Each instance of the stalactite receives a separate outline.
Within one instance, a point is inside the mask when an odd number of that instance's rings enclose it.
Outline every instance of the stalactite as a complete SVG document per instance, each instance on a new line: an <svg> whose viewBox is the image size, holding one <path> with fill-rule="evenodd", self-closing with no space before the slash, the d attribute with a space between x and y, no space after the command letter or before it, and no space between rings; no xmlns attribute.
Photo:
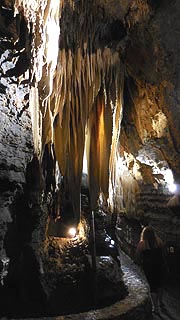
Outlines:
<svg viewBox="0 0 180 320"><path fill-rule="evenodd" d="M114 90L115 92L116 90L114 104L112 100L112 102L114 106L113 119L112 143L111 149L110 164L110 181L112 190L115 190L117 182L118 177L117 176L117 165L119 156L118 147L118 143L120 135L120 129L122 116L123 106L123 99L124 79L124 69L122 63L121 65L119 78L114 81L115 86ZM110 96L113 96L113 92L111 92ZM113 202L113 199L111 199L111 202Z"/></svg>
<svg viewBox="0 0 180 320"><path fill-rule="evenodd" d="M103 90L101 90L98 96L94 105L94 109L91 113L88 124L88 129L89 143L87 144L88 148L88 163L89 183L91 199L91 204L92 208L95 208L100 191L107 195L108 191L109 181L109 158L111 142L112 123L111 118L112 118L110 105L105 104L105 98ZM96 188L93 188L95 184Z"/></svg>
<svg viewBox="0 0 180 320"><path fill-rule="evenodd" d="M32 117L32 124L36 126L33 130L36 153L40 156L41 154L41 149L37 150L37 148L41 146L41 141L37 142L37 138L41 137L42 133L39 134L39 121L33 121L37 116L34 114L40 112L47 121L43 121L43 130L46 130L43 134L43 143L53 139L51 138L45 138L46 132L48 136L49 134L48 130L51 130L52 124L50 123L52 119L48 120L48 115L46 115L46 110L51 119L51 116L48 98L52 93L54 73L57 64L58 48L58 43L60 31L59 27L60 9L61 1L45 0L34 1L22 0L24 1L15 0L14 4L15 14L24 14L29 30L32 33L33 37L31 45L32 48L31 53L31 90L32 94L30 93L30 105ZM33 94L36 90L35 98ZM40 114L39 118L41 118Z"/></svg>
<svg viewBox="0 0 180 320"><path fill-rule="evenodd" d="M113 106L111 111L112 101L108 100L104 98L104 108L103 121L104 131L102 135L104 140L100 139L100 129L102 125L96 131L97 137L94 137L94 141L101 141L100 148L100 153L92 166L93 169L89 172L92 188L91 186L92 193L97 189L96 196L92 195L91 198L97 199L100 190L108 194L109 172L109 164L110 150L111 143L112 127L113 123L112 118L112 113L116 111L116 120L114 123L116 133L114 133L113 141L118 139L119 127L118 119L120 119L122 98L120 93L118 85L122 85L122 71L120 65L120 60L117 53L113 54L110 49L101 50L99 49L94 53L89 54L87 50L85 55L83 49L79 48L74 52L73 60L71 52L66 56L63 50L60 56L63 59L59 66L63 66L64 75L63 80L60 76L57 81L59 81L62 88L66 87L66 91L70 94L54 100L55 104L54 109L59 115L59 120L62 124L69 119L69 125L65 122L69 129L69 134L66 127L66 137L60 140L60 132L58 137L57 132L62 130L55 127L56 137L55 148L57 157L60 167L64 169L65 160L63 154L58 150L61 148L64 154L64 147L57 141L62 141L67 146L66 151L68 154L72 143L74 152L73 156L74 166L75 180L78 179L77 172L81 177L82 169L82 160L84 149L84 141L85 129L87 122L89 116L95 121L99 121L100 114L96 112L100 97L97 100L97 105L95 105L95 100L98 95L103 82L107 82L105 90L107 90L106 95L116 96ZM95 173L94 169L95 165L100 172L93 179L91 175ZM116 93L111 92L110 86L114 80ZM98 181L96 189L94 186L96 179ZM115 142L113 142L113 153L115 149ZM59 87L56 81L56 87L59 91ZM76 152L82 156L80 157L77 156ZM70 111L70 117L66 116ZM77 141L79 141L79 145L77 147ZM77 187L73 192L76 193ZM64 100L64 106L61 104ZM59 103L59 108L56 104ZM97 151L95 149L93 153ZM113 155L110 157L113 159Z"/></svg>
<svg viewBox="0 0 180 320"><path fill-rule="evenodd" d="M61 173L65 178L67 183L77 223L80 216L80 191L85 141L85 128L87 127L88 150L89 176L91 200L91 205L93 209L101 191L107 200L108 196L109 178L114 176L108 174L114 170L113 160L115 157L120 126L122 99L123 71L121 66L119 54L106 46L100 45L98 36L103 17L98 16L98 9L93 4L83 0L76 2L72 0L54 2L53 0L35 1L34 7L28 2L15 0L15 6L16 10L24 10L25 16L29 22L36 22L33 26L34 37L32 44L32 69L31 74L32 86L37 85L36 103L33 104L33 112L36 113L39 105L39 118L42 122L42 133L39 129L37 119L33 122L36 127L35 132L41 135L42 153L46 144L53 144L56 158L58 162ZM64 29L59 43L59 20L61 16L61 26L66 27L66 20L71 17L72 23L69 30ZM57 35L53 43L54 32ZM51 32L50 26L55 30ZM56 51L59 44L59 51ZM40 145L36 142L37 147Z"/></svg>

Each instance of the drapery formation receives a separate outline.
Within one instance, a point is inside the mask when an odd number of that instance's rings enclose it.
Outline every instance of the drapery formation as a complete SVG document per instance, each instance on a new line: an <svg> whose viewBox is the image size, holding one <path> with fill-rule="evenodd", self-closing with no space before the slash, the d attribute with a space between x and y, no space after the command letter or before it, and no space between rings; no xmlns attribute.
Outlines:
<svg viewBox="0 0 180 320"><path fill-rule="evenodd" d="M78 208L83 161L85 139L87 139L87 151L88 170L91 205L94 209L100 191L102 191L106 197L108 196L109 176L109 162L110 154L114 152L115 144L112 144L113 120L113 116L117 111L120 106L119 93L119 87L117 87L123 74L121 70L119 57L117 53L113 54L109 48L102 50L98 49L95 53L87 53L79 47L72 57L70 50L68 55L62 54L59 61L59 66L64 66L64 72L58 74L58 84L56 84L59 91L58 100L53 96L55 114L54 131L54 140L56 157L58 161L61 173L68 178L71 197L77 205L74 209L79 213L79 206ZM115 125L119 126L118 120Z"/></svg>
<svg viewBox="0 0 180 320"><path fill-rule="evenodd" d="M34 9L39 14L33 16L33 6L26 1L15 0L16 9L24 11L33 35L32 42L31 101L34 136L36 142L35 149L38 154L42 156L46 145L53 145L55 155L54 159L58 162L61 174L66 180L76 219L79 223L80 215L80 191L85 141L87 146L88 175L91 204L93 210L96 206L100 191L107 200L108 196L110 171L113 171L119 133L122 107L123 70L119 54L101 40L103 27L106 22L101 11L87 1L34 1ZM37 136L41 137L41 142L37 142ZM40 116L34 116L38 111ZM52 148L48 148L50 153Z"/></svg>

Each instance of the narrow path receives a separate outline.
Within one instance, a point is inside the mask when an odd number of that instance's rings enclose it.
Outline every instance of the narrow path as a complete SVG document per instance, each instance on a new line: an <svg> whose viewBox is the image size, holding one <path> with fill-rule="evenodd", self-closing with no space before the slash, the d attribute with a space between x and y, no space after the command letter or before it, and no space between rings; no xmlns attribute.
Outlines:
<svg viewBox="0 0 180 320"><path fill-rule="evenodd" d="M180 320L180 284L176 283L172 281L170 281L164 285L160 307L159 312L158 314L153 314L153 320ZM143 280L146 281L144 275L138 267L124 252L120 250L120 258L122 270L123 272L128 270L129 273L133 271L133 273L138 274L138 276L142 277Z"/></svg>
<svg viewBox="0 0 180 320"><path fill-rule="evenodd" d="M164 286L162 298L161 302L159 315L154 315L154 320L160 320L158 319L167 320L180 320L180 287L178 288L175 283L171 285L167 284Z"/></svg>

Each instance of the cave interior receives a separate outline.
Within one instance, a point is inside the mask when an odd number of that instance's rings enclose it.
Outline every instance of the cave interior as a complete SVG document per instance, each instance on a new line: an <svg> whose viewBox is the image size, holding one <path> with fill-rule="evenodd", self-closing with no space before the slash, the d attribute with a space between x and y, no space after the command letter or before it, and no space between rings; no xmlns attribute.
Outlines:
<svg viewBox="0 0 180 320"><path fill-rule="evenodd" d="M125 297L128 293L123 281L118 245L133 259L142 227L147 224L152 226L164 242L172 280L180 281L180 136L180 64L179 60L180 38L180 1L153 0L94 0L90 1L82 0L0 0L0 229L0 294L3 307L0 313L12 316L60 315L88 310L95 306L102 307Z"/></svg>

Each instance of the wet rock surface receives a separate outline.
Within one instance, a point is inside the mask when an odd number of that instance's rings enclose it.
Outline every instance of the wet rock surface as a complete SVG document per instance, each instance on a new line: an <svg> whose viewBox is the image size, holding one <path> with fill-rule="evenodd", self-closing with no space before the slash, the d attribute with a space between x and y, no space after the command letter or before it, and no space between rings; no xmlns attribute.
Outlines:
<svg viewBox="0 0 180 320"><path fill-rule="evenodd" d="M125 320L132 320L136 319L141 320L152 320L151 307L149 297L149 291L148 286L145 279L140 271L134 263L121 251L121 256L123 275L124 282L128 289L129 293L125 298L108 306L99 309L96 307L92 308L90 311L82 313L65 315L53 317L53 316L50 317L42 316L41 319L53 319L64 320L68 319L77 320L101 320L105 319L108 320L112 319L116 320L120 319ZM36 316L32 317L25 317L28 319L37 319ZM15 319L17 318L12 316L8 319ZM26 318L21 317L20 316L21 320ZM6 317L4 314L4 320Z"/></svg>
<svg viewBox="0 0 180 320"><path fill-rule="evenodd" d="M146 280L144 276L140 270L128 256L121 250L121 262L123 274L124 281L127 286L129 291L129 295L125 299L110 306L97 310L92 310L88 312L71 315L58 316L54 317L41 317L41 319L51 320L49 319L68 320L102 320L104 319L109 320L113 319L116 320L120 319L125 320L136 320L134 319L142 320L140 319L147 320L157 320L161 319L166 320L179 320L180 312L179 305L180 291L176 283L168 282L164 285L162 299L160 307L159 314L151 314L151 304L149 298L149 289ZM29 317L28 319L38 319L35 317ZM12 316L8 319L15 319L17 318ZM5 315L2 319L7 319ZM21 317L22 320L26 318Z"/></svg>
<svg viewBox="0 0 180 320"><path fill-rule="evenodd" d="M152 313L152 318L149 319L157 320L161 319L166 320L178 320L180 317L180 308L179 304L180 298L180 290L179 281L177 281L171 277L165 279L165 280L159 309L157 313ZM125 254L121 251L121 255L122 267L123 272L127 272L127 275L129 275L129 279L133 279L134 275L135 276L135 280L136 282L137 273L140 277L142 279L140 280L145 282L148 287L145 276L144 275L136 264L134 264L132 260Z"/></svg>
<svg viewBox="0 0 180 320"><path fill-rule="evenodd" d="M175 283L171 282L172 283L167 282L164 286L163 288L162 297L161 299L159 308L157 312L155 313L153 313L153 320L160 320L158 319L167 320L178 320L180 317L180 307L179 303L180 299L180 290L179 286Z"/></svg>
<svg viewBox="0 0 180 320"><path fill-rule="evenodd" d="M44 266L43 274L40 277L40 281L45 292L48 306L45 314L50 314L54 315L80 312L109 305L116 301L124 298L127 293L122 277L122 272L116 261L110 256L100 256L96 257L96 270L93 269L93 260L87 239L77 237L73 239L63 238L52 238L50 237L47 243L46 253L47 253L43 262Z"/></svg>

